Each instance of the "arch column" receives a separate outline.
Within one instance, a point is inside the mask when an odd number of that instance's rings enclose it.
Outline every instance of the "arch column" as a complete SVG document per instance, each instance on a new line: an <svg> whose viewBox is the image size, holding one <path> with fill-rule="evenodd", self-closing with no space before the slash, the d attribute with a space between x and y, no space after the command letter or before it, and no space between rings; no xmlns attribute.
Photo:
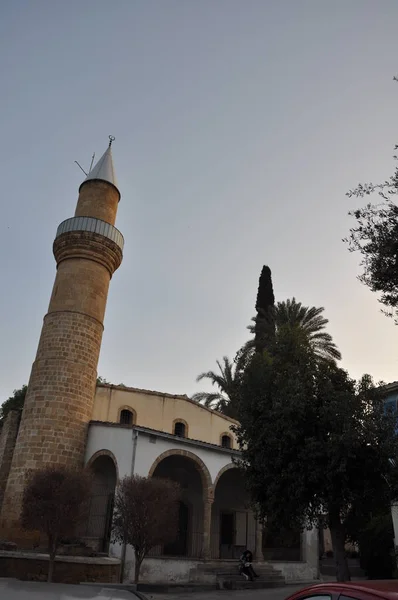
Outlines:
<svg viewBox="0 0 398 600"><path fill-rule="evenodd" d="M255 538L255 548L254 557L255 561L263 562L264 558L262 549L263 533L263 527L261 523L260 523L257 518L255 522L256 523Z"/></svg>
<svg viewBox="0 0 398 600"><path fill-rule="evenodd" d="M211 526L212 506L214 499L214 495L212 490L208 490L208 493L204 495L203 527L203 541L202 548L203 558L207 560L211 559Z"/></svg>

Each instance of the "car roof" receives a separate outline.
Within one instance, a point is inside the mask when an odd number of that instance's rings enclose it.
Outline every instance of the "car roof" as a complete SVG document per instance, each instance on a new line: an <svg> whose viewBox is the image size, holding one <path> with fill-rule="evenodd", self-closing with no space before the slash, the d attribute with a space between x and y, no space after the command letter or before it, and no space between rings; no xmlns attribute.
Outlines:
<svg viewBox="0 0 398 600"><path fill-rule="evenodd" d="M347 592L347 596L355 591L362 592L367 592L377 596L391 600L398 600L398 580L365 580L361 581L337 582L326 582L310 586L301 590L292 596L301 595L304 593L325 592L334 593L340 593Z"/></svg>

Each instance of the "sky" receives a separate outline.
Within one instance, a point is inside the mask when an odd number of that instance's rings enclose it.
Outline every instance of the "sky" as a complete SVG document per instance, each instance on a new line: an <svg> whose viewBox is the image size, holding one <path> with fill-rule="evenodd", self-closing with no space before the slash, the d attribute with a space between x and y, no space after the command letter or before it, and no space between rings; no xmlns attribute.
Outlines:
<svg viewBox="0 0 398 600"><path fill-rule="evenodd" d="M271 266L276 300L294 297L307 306L324 306L329 330L343 355L342 365L354 378L370 372L376 380L398 380L398 328L381 313L377 296L358 281L360 256L349 252L342 240L354 222L347 212L365 202L344 195L359 182L384 180L393 172L397 127L398 84L392 79L398 73L397 0L211 0L11 0L0 3L0 133L1 218L0 253L0 401L28 381L55 275L52 245L58 224L74 214L79 186L84 176L74 161L88 169L94 150L98 159L107 147L108 135L114 135L113 156L121 197L116 226L125 236L124 260L111 282L98 373L113 383L171 393L191 394L211 386L194 381L200 372L218 368L215 361L226 355L232 358L248 337L247 325L253 315L259 275L264 264Z"/></svg>

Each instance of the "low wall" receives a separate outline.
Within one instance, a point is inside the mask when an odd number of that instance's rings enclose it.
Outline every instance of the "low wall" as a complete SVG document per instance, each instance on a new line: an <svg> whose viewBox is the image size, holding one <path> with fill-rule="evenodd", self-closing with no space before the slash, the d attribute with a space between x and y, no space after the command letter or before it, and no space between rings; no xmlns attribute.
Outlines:
<svg viewBox="0 0 398 600"><path fill-rule="evenodd" d="M114 558L100 557L102 558L82 557L57 556L54 568L53 581L59 583L64 583L77 584L82 582L119 583L120 571L120 561ZM49 557L45 554L40 554L0 551L0 577L15 578L26 581L46 581L48 572L49 562Z"/></svg>
<svg viewBox="0 0 398 600"><path fill-rule="evenodd" d="M155 584L162 583L189 583L191 579L190 575L192 570L197 568L197 566L203 562L197 559L186 559L170 558L149 558L145 559L141 567L140 578L142 582ZM133 574L131 571L128 575L129 580L133 578Z"/></svg>
<svg viewBox="0 0 398 600"><path fill-rule="evenodd" d="M220 561L212 561L209 563L199 559L190 559L162 557L163 558L149 558L145 559L141 568L140 581L144 583L159 584L177 584L200 583L205 584L216 583L216 576L217 570L225 567L226 562ZM286 583L295 583L317 581L318 577L318 573L317 568L311 567L307 562L283 562L272 561L257 564L271 565L275 570L280 572L285 579ZM133 562L126 568L125 581L132 581L134 576L133 567ZM228 561L227 564L231 566L231 570L237 566L237 561Z"/></svg>
<svg viewBox="0 0 398 600"><path fill-rule="evenodd" d="M318 580L319 576L318 569L315 567L311 567L308 563L299 561L295 562L285 562L273 561L269 563L284 576L286 584L300 583L304 583Z"/></svg>

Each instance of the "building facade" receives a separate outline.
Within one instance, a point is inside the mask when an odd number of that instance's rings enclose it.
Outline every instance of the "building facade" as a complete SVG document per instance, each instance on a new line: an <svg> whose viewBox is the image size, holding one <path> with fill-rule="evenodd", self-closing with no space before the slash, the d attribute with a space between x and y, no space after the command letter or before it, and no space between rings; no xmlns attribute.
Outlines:
<svg viewBox="0 0 398 600"><path fill-rule="evenodd" d="M118 481L126 475L135 474L146 477L159 476L177 481L182 490L177 540L165 547L154 548L142 567L142 579L153 582L191 582L204 578L203 563L237 560L244 548L251 548L256 561L264 561L264 554L269 556L288 581L311 580L317 577L318 561L318 540L316 530L296 536L296 543L277 548L267 546L262 526L256 521L242 475L234 461L240 456L235 435L231 429L237 422L191 400L186 396L164 394L146 390L101 384L97 386L93 409L93 418L89 426L85 462L96 474L92 509L83 538L97 550L108 551L114 556L121 556L123 549L117 544L111 544L110 523L113 494ZM126 578L133 577L133 551L128 547L126 555Z"/></svg>

